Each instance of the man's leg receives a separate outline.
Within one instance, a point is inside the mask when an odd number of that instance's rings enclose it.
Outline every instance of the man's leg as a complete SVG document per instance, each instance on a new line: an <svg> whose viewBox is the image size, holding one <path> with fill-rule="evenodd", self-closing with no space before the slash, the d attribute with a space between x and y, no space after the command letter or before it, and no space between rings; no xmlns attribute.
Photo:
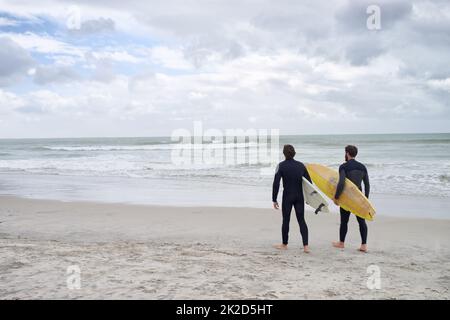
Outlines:
<svg viewBox="0 0 450 320"><path fill-rule="evenodd" d="M288 238L290 219L292 207L293 205L291 201L283 199L282 206L282 214L283 218L282 223L282 240L283 245L287 245L288 243Z"/></svg>
<svg viewBox="0 0 450 320"><path fill-rule="evenodd" d="M305 220L304 213L304 201L302 200L300 201L296 201L294 205L295 210L297 219L299 224L301 234L304 248L304 252L309 253L308 242L308 228Z"/></svg>
<svg viewBox="0 0 450 320"><path fill-rule="evenodd" d="M367 242L368 228L365 219L358 217L357 216L357 221L358 221L361 238L362 242L361 243L360 251L367 252Z"/></svg>
<svg viewBox="0 0 450 320"><path fill-rule="evenodd" d="M334 242L333 245L334 246L338 248L344 248L344 244L346 236L348 229L348 225L350 214L350 212L345 210L342 208L340 208L340 215L341 219L340 228L339 235L340 233L340 241L338 242Z"/></svg>
<svg viewBox="0 0 450 320"><path fill-rule="evenodd" d="M348 224L350 216L350 212L345 210L342 208L340 208L341 223L340 224L340 242L344 243L348 229Z"/></svg>

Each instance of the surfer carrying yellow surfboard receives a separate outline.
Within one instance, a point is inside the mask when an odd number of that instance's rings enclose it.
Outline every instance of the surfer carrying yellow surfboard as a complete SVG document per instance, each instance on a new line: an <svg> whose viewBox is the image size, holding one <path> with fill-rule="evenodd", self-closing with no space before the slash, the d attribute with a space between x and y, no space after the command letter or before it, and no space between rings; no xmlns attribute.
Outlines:
<svg viewBox="0 0 450 320"><path fill-rule="evenodd" d="M280 180L283 179L282 217L282 244L274 246L278 249L287 249L289 226L292 207L294 207L299 225L303 242L304 252L309 254L308 239L308 228L304 216L304 197L302 187L302 180L304 176L311 184L312 182L305 165L301 162L297 161L293 159L295 155L295 148L291 145L285 145L283 149L283 153L286 159L278 165L274 178L272 194L273 207L278 210L279 206L277 200L280 184Z"/></svg>
<svg viewBox="0 0 450 320"><path fill-rule="evenodd" d="M350 180L362 191L362 181L364 184L364 190L366 198L369 198L370 189L369 176L366 167L361 163L355 160L358 150L356 146L350 145L345 147L345 163L340 166L339 171L339 181L336 188L336 192L334 198L334 203L339 206L338 200L344 189L345 181L346 177ZM340 242L333 242L333 246L339 248L344 248L344 243L348 228L348 224L350 216L350 212L340 207L341 222L340 225ZM363 218L356 216L358 223L362 242L359 250L363 252L367 252L367 238L368 230L366 222Z"/></svg>

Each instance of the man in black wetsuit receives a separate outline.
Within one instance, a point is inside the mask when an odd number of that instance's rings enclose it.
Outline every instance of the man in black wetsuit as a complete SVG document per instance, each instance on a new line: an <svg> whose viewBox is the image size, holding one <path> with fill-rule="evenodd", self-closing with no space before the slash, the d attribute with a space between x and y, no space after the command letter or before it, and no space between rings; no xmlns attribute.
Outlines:
<svg viewBox="0 0 450 320"><path fill-rule="evenodd" d="M339 171L339 181L338 183L334 201L337 206L337 201L343 191L345 182L345 178L347 178L353 182L361 191L362 189L361 182L363 182L365 187L364 189L366 198L369 198L370 187L368 173L366 167L361 163L355 160L358 150L356 146L348 145L345 149L345 163L340 166ZM348 223L350 216L350 212L340 208L341 221L340 226L340 242L333 242L333 246L339 248L344 248L344 243L348 228ZM357 216L362 242L359 250L363 252L367 252L367 236L368 230L366 220Z"/></svg>
<svg viewBox="0 0 450 320"><path fill-rule="evenodd" d="M293 159L295 155L295 148L291 145L285 145L283 149L283 153L286 159L279 164L276 171L273 184L273 190L272 195L273 207L278 210L279 206L277 200L281 177L283 180L282 216L282 244L274 246L278 249L287 249L288 241L289 225L292 207L294 207L300 228L301 235L303 240L304 252L309 254L308 241L308 229L304 217L304 200L302 186L302 177L304 177L311 182L311 179L304 164Z"/></svg>

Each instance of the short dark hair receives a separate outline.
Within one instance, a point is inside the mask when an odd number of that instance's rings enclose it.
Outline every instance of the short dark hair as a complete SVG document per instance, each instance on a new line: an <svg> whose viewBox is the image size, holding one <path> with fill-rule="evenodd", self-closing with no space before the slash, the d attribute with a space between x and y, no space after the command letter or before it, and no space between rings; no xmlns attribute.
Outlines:
<svg viewBox="0 0 450 320"><path fill-rule="evenodd" d="M345 148L345 152L349 154L352 157L356 157L357 153L358 155L358 150L356 146L352 145L347 145Z"/></svg>
<svg viewBox="0 0 450 320"><path fill-rule="evenodd" d="M294 148L292 145L288 144L285 144L283 148L283 153L287 160L288 159L293 159L296 153Z"/></svg>

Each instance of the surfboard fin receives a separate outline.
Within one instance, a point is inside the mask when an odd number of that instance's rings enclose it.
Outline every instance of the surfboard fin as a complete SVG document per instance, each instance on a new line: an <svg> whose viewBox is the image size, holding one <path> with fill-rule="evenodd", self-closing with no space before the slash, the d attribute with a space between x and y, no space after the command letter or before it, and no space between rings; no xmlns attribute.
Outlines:
<svg viewBox="0 0 450 320"><path fill-rule="evenodd" d="M321 212L322 207L326 206L322 203L321 203L317 209L315 211L316 216L320 210Z"/></svg>

